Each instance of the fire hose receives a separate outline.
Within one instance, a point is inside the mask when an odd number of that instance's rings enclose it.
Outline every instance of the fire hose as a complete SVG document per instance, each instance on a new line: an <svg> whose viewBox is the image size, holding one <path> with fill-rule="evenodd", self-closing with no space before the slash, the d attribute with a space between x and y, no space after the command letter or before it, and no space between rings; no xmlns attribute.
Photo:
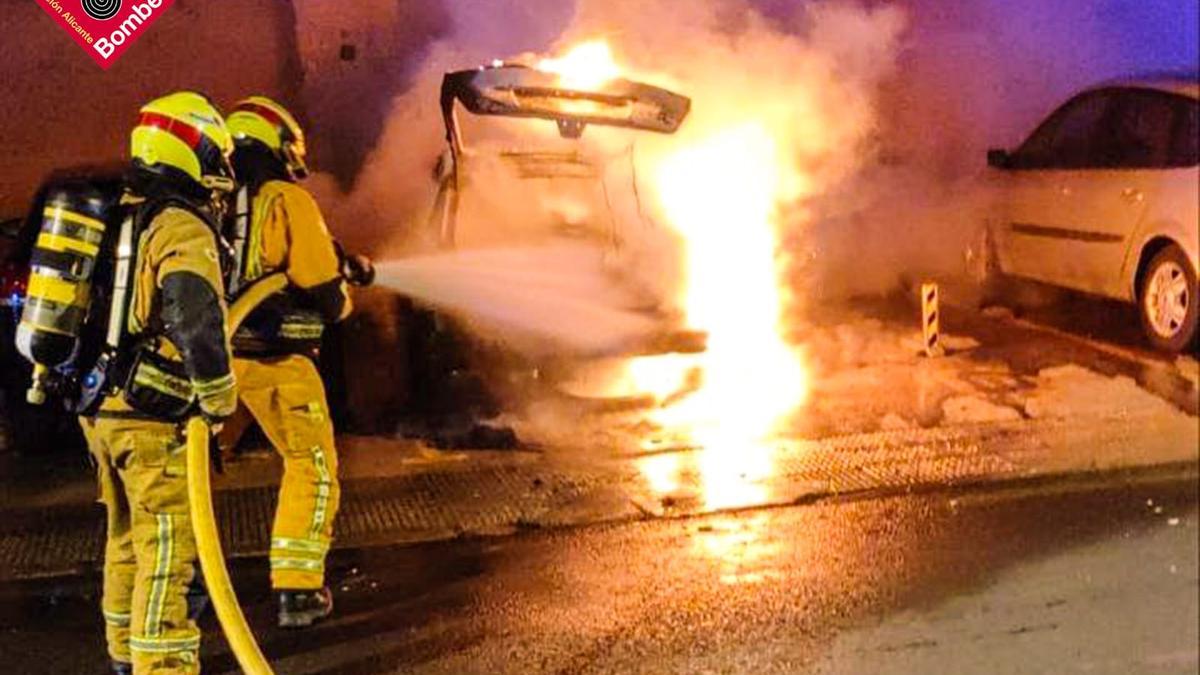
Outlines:
<svg viewBox="0 0 1200 675"><path fill-rule="evenodd" d="M213 507L209 468L211 458L209 452L210 429L203 417L197 416L190 419L187 425L187 467L189 500L192 523L201 567L217 617L232 651L241 669L248 675L269 675L273 673L247 623L231 583L221 545ZM285 289L288 283L285 274L274 274L255 283L231 306L227 322L229 335L233 335L252 310L269 297Z"/></svg>

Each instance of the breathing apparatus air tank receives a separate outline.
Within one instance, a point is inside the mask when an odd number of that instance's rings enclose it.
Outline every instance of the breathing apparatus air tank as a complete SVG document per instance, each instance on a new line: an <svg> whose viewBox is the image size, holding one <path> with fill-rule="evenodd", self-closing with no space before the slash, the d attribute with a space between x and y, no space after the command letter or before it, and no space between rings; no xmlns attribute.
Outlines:
<svg viewBox="0 0 1200 675"><path fill-rule="evenodd" d="M30 404L40 405L45 402L48 377L51 372L72 365L80 353L80 335L89 312L93 277L107 227L106 219L113 202L110 195L84 181L75 181L52 186L46 191L40 231L32 252L27 296L16 336L18 351L34 365L32 384L26 395Z"/></svg>

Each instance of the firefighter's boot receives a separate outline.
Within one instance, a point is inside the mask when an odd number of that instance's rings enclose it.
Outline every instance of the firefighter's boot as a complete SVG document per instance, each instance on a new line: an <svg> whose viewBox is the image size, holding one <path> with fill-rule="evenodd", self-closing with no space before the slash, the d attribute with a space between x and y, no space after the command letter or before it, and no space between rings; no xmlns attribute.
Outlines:
<svg viewBox="0 0 1200 675"><path fill-rule="evenodd" d="M300 628L307 627L329 616L333 610L333 601L331 591L326 587L315 590L282 590L279 594L279 602L278 625L282 628Z"/></svg>

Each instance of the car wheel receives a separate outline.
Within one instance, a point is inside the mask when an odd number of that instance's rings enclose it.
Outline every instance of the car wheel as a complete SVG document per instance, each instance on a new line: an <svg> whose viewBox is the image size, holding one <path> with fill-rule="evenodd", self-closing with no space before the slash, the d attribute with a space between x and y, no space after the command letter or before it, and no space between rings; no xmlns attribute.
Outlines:
<svg viewBox="0 0 1200 675"><path fill-rule="evenodd" d="M1154 348L1165 352L1176 353L1186 349L1196 336L1200 305L1197 295L1197 278L1188 258L1177 245L1169 245L1154 256L1142 274L1138 297L1139 311L1144 332Z"/></svg>

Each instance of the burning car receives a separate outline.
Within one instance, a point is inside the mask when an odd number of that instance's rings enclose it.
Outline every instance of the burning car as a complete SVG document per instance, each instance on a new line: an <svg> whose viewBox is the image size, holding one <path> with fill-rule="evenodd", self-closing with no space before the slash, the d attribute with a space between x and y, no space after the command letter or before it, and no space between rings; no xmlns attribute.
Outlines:
<svg viewBox="0 0 1200 675"><path fill-rule="evenodd" d="M447 251L493 250L504 247L569 245L593 251L606 276L632 299L626 305L658 326L645 339L589 357L627 357L704 351L706 335L686 328L682 317L670 311L629 272L637 265L637 238L655 224L641 198L635 161L636 139L645 134L674 135L691 111L691 99L665 89L607 74L570 78L543 66L497 62L485 67L446 73L439 96L447 146L436 168L437 191L425 233L433 246ZM550 381L566 362L549 355L535 364L521 359L517 368L537 372L539 381ZM468 351L476 353L489 349L475 340Z"/></svg>
<svg viewBox="0 0 1200 675"><path fill-rule="evenodd" d="M525 66L498 64L491 67L446 74L440 98L448 149L439 168L438 194L431 223L442 246L474 245L494 237L494 231L463 231L459 223L473 220L462 212L476 207L490 186L477 180L480 173L494 170L498 161L517 182L504 187L532 186L547 207L522 214L536 221L524 225L529 230L551 235L578 236L582 227L613 241L621 238L620 228L627 225L612 212L612 201L606 198L604 206L598 209L594 189L607 190L613 181L625 179L634 199L639 200L634 175L613 177L614 161L604 162L594 153L589 154L572 141L579 141L589 126L614 127L672 134L680 127L690 110L690 100L666 90L622 79L611 80L589 91L564 88L557 75ZM474 115L552 121L565 144L532 134L521 139L523 147L502 143L469 147L459 113L460 107ZM579 216L559 207L574 197L586 216ZM630 155L608 158L631 163ZM505 194L505 201L513 202L513 195Z"/></svg>

